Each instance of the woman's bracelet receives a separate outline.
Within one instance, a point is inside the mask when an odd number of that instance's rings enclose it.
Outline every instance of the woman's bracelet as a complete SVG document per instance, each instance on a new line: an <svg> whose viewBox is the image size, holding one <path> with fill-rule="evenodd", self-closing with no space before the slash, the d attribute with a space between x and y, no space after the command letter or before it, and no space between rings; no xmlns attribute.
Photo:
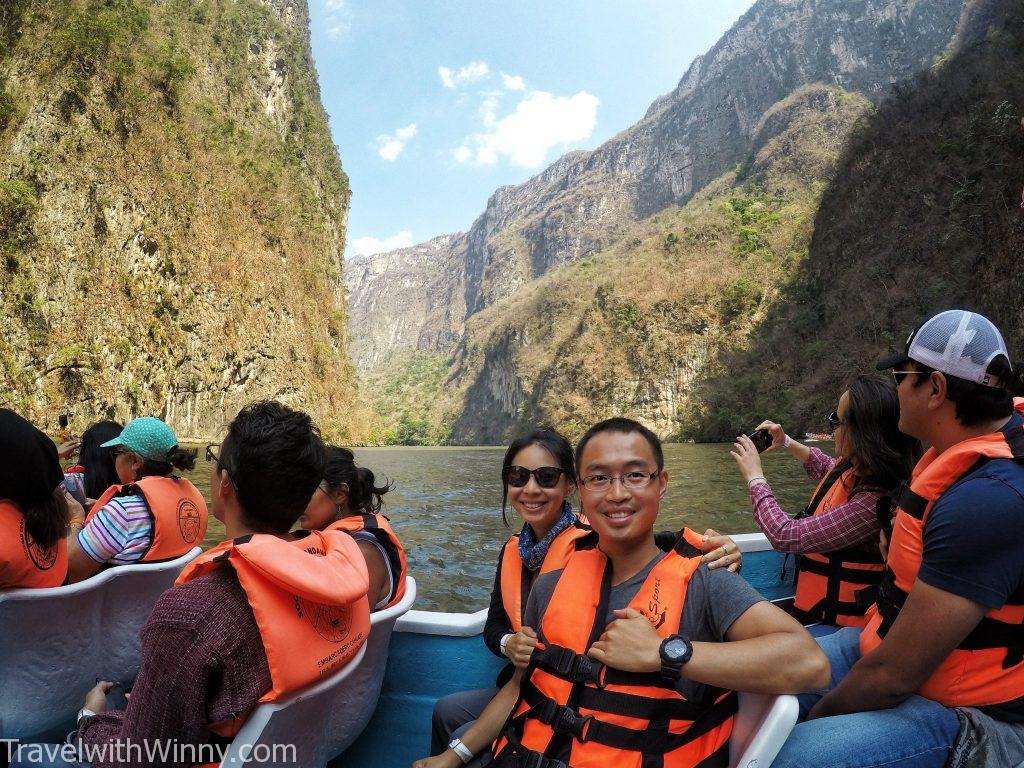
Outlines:
<svg viewBox="0 0 1024 768"><path fill-rule="evenodd" d="M788 434L784 434L784 439L781 447L784 449L788 449L793 441Z"/></svg>
<svg viewBox="0 0 1024 768"><path fill-rule="evenodd" d="M763 482L767 483L766 477L762 476L756 476L749 479L748 482L748 488L752 486L755 482Z"/></svg>

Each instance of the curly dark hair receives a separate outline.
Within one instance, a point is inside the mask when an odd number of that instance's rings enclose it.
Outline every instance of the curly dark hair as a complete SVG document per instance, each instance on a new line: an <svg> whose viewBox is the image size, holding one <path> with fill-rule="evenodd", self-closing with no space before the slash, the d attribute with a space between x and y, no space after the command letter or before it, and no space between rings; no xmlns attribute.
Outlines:
<svg viewBox="0 0 1024 768"><path fill-rule="evenodd" d="M307 413L292 409L276 401L260 401L243 408L231 423L222 446L221 465L233 481L246 525L254 531L277 534L287 533L305 509L314 491L323 478L325 446L318 430Z"/></svg>

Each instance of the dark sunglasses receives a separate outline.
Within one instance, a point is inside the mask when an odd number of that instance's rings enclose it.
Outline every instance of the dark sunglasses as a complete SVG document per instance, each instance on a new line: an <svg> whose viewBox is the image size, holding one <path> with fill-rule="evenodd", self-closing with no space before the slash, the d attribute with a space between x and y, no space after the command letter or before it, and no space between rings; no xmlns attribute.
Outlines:
<svg viewBox="0 0 1024 768"><path fill-rule="evenodd" d="M844 423L835 410L826 416L829 427L833 432L843 425Z"/></svg>
<svg viewBox="0 0 1024 768"><path fill-rule="evenodd" d="M205 460L208 462L215 462L219 468L227 474L230 482L237 493L238 488L229 470L222 462L220 458L214 449L219 449L219 444L215 443L206 445L205 456Z"/></svg>
<svg viewBox="0 0 1024 768"><path fill-rule="evenodd" d="M541 488L550 489L556 487L564 472L561 468L545 466L532 470L517 465L513 465L504 469L503 473L505 482L510 487L525 487L529 482L531 476L535 478L537 483Z"/></svg>

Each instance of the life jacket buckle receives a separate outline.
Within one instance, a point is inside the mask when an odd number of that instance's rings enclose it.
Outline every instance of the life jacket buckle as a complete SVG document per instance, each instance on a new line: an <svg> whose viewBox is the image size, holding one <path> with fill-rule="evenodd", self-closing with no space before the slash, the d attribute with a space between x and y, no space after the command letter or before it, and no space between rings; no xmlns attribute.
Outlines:
<svg viewBox="0 0 1024 768"><path fill-rule="evenodd" d="M585 743L589 737L589 731L588 724L594 719L593 715L581 715L567 706L560 706L557 711L555 719L550 725L555 732L571 734L578 742Z"/></svg>
<svg viewBox="0 0 1024 768"><path fill-rule="evenodd" d="M567 764L559 760L547 757L539 752L524 749L517 757L519 757L518 764L521 768L570 768Z"/></svg>

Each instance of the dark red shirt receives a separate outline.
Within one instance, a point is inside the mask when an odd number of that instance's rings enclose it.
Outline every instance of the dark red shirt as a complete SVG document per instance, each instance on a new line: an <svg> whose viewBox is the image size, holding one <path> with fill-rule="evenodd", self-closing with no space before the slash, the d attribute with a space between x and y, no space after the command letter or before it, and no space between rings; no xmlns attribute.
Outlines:
<svg viewBox="0 0 1024 768"><path fill-rule="evenodd" d="M161 596L141 632L142 648L141 666L126 711L113 711L82 719L78 735L85 746L129 740L133 745L175 740L183 744L208 744L211 736L208 725L248 713L271 686L270 672L254 616L241 587L231 570L224 568L171 589ZM93 768L120 768L152 766L190 766L190 762L163 761L119 762L93 760Z"/></svg>

